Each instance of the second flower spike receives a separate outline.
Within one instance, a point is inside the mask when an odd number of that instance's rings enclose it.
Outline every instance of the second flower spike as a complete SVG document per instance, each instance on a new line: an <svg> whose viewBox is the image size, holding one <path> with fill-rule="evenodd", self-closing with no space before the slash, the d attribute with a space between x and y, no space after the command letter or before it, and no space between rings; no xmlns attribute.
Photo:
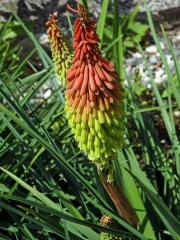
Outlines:
<svg viewBox="0 0 180 240"><path fill-rule="evenodd" d="M66 73L70 66L72 62L72 54L70 51L70 50L58 25L57 15L58 15L56 11L55 13L51 14L50 15L49 19L46 23L46 24L48 28L47 32L48 36L48 39L50 43L51 48L52 56L55 66L55 72L57 73L58 77L59 80L63 82L64 86L65 85Z"/></svg>

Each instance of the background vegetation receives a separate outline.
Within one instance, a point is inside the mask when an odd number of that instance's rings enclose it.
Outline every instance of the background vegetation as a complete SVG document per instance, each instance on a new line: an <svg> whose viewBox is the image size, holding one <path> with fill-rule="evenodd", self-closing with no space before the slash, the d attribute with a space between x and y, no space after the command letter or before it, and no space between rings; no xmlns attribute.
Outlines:
<svg viewBox="0 0 180 240"><path fill-rule="evenodd" d="M33 35L17 16L11 17L6 24L0 26L0 155L1 159L0 184L0 239L74 239L80 239L99 240L101 232L106 232L124 239L178 239L180 235L179 214L179 201L180 147L177 130L179 122L174 117L173 113L180 105L180 66L171 42L162 28L163 33L173 57L176 70L176 74L172 75L163 52L148 9L147 14L149 26L136 22L135 18L137 9L119 21L117 5L118 1L114 0L113 14L107 13L109 1L102 1L101 15L97 24L97 30L102 40L101 47L104 55L114 62L126 93L126 132L124 138L124 147L118 151L118 158L114 162L116 179L122 186L131 204L135 208L141 224L140 229L136 229L126 223L117 213L111 201L107 195L99 179L96 169L82 152L80 152L67 124L64 112L64 99L62 87L58 84L51 59ZM148 28L156 45L168 77L163 90L158 88L155 83L148 63L144 56L144 62L150 78L152 90L150 99L144 103L147 95L146 89L139 95L134 87L137 82L141 86L140 80L136 75L129 79L123 65L126 54L126 49L130 47L137 48L143 55L143 47L140 42ZM26 34L34 45L34 50L22 59L23 48L18 44L18 37L22 34ZM112 217L114 221L113 225L107 228L100 225L100 218L105 214ZM162 99L162 92L166 90L166 95ZM165 144L160 140L165 139Z"/></svg>

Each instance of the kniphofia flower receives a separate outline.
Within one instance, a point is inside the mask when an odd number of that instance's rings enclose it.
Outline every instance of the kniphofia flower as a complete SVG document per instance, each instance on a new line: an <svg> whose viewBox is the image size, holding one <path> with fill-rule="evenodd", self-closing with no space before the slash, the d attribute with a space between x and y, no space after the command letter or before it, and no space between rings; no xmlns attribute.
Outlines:
<svg viewBox="0 0 180 240"><path fill-rule="evenodd" d="M78 4L77 10L71 10L78 13L78 17L74 24L74 38L73 40L74 56L72 65L67 74L66 105L66 109L69 125L79 145L80 149L87 153L89 159L93 161L99 170L109 169L116 150L122 146L123 122L124 117L123 116L123 96L117 73L112 63L104 58L101 53L98 46L99 38L95 31L95 23L90 19L86 10L81 4Z"/></svg>
<svg viewBox="0 0 180 240"><path fill-rule="evenodd" d="M49 19L46 23L46 24L48 28L47 33L49 42L51 47L52 57L54 62L55 68L55 72L57 73L59 80L61 80L65 85L66 73L70 66L72 61L72 54L64 38L63 34L60 30L59 25L58 27L57 12L56 12L52 14L50 14Z"/></svg>

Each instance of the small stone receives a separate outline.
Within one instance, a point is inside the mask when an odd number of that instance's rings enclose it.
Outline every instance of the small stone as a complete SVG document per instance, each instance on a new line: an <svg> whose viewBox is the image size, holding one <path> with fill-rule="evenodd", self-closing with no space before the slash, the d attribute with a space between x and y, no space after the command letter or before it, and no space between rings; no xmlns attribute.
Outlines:
<svg viewBox="0 0 180 240"><path fill-rule="evenodd" d="M155 78L154 81L156 84L160 86L164 84L164 79L161 77L157 77L159 78Z"/></svg>
<svg viewBox="0 0 180 240"><path fill-rule="evenodd" d="M175 36L174 41L180 41L180 32L176 35L178 36Z"/></svg>
<svg viewBox="0 0 180 240"><path fill-rule="evenodd" d="M164 83L167 79L167 75L165 73L162 77L162 81L163 79Z"/></svg>
<svg viewBox="0 0 180 240"><path fill-rule="evenodd" d="M145 49L147 53L150 53L152 54L155 53L153 54L157 53L157 47L154 45L152 45L150 46Z"/></svg>
<svg viewBox="0 0 180 240"><path fill-rule="evenodd" d="M160 42L160 45L163 51L165 48L165 46L163 42Z"/></svg>
<svg viewBox="0 0 180 240"><path fill-rule="evenodd" d="M132 58L130 58L126 60L127 67L128 66L132 66L134 62L134 59Z"/></svg>
<svg viewBox="0 0 180 240"><path fill-rule="evenodd" d="M170 55L166 55L166 58L168 63L172 62L172 56Z"/></svg>
<svg viewBox="0 0 180 240"><path fill-rule="evenodd" d="M50 97L52 93L52 92L49 88L43 95L44 98L46 99Z"/></svg>
<svg viewBox="0 0 180 240"><path fill-rule="evenodd" d="M149 60L151 64L154 64L158 62L156 61L158 61L156 56L154 55L150 57Z"/></svg>
<svg viewBox="0 0 180 240"><path fill-rule="evenodd" d="M147 87L150 82L150 78L147 76L143 77L142 75L142 83Z"/></svg>
<svg viewBox="0 0 180 240"><path fill-rule="evenodd" d="M157 78L163 75L164 74L164 70L162 68L158 69L155 73L155 77L157 77Z"/></svg>
<svg viewBox="0 0 180 240"><path fill-rule="evenodd" d="M47 45L48 41L48 37L47 34L43 33L45 34L38 34L36 35L39 41L39 43L43 45Z"/></svg>
<svg viewBox="0 0 180 240"><path fill-rule="evenodd" d="M147 85L148 90L149 89L153 88L152 87L150 83Z"/></svg>
<svg viewBox="0 0 180 240"><path fill-rule="evenodd" d="M134 57L138 59L142 58L142 55L138 52L137 52L133 54L133 58Z"/></svg>
<svg viewBox="0 0 180 240"><path fill-rule="evenodd" d="M179 110L175 110L173 114L174 114L174 116L176 119L180 119L180 111Z"/></svg>

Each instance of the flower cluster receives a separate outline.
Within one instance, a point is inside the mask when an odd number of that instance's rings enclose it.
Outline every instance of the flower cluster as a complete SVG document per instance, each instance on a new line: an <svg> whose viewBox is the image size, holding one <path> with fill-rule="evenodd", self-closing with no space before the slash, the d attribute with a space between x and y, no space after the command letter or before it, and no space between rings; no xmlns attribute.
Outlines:
<svg viewBox="0 0 180 240"><path fill-rule="evenodd" d="M74 24L74 37L73 41L74 55L72 65L67 73L66 102L66 109L68 121L76 140L79 144L80 149L87 153L89 159L93 161L99 170L108 169L117 149L122 146L122 141L124 114L123 98L122 89L118 80L118 76L113 64L104 58L101 53L98 46L100 40L95 30L95 23L90 19L86 10L80 3L77 8L78 17Z"/></svg>
<svg viewBox="0 0 180 240"><path fill-rule="evenodd" d="M58 76L59 80L61 80L65 85L66 73L70 66L72 61L72 55L69 48L68 47L63 35L57 23L58 22L57 17L57 12L56 12L52 14L51 13L49 19L46 24L48 28L47 33L51 48L52 56L55 66L55 70Z"/></svg>

